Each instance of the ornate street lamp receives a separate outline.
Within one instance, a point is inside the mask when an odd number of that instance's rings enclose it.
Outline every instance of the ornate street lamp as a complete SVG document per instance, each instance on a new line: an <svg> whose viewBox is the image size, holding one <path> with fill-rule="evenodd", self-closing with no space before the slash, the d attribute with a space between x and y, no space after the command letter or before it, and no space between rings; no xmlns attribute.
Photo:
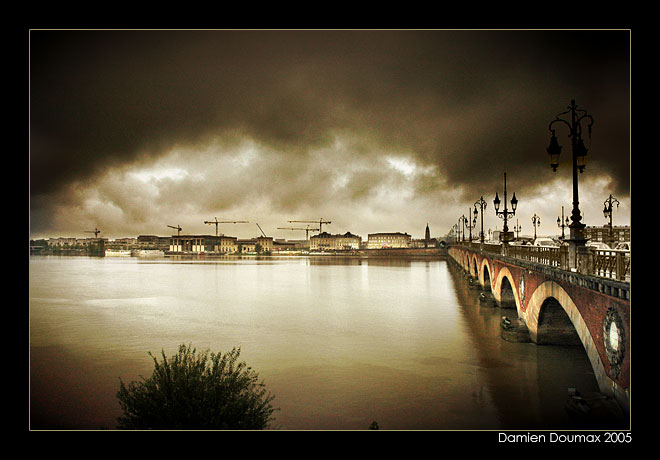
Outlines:
<svg viewBox="0 0 660 460"><path fill-rule="evenodd" d="M561 237L562 241L565 237L565 235L564 228L569 226L569 220L567 216L564 221L564 208L562 205L562 214L561 218L557 217L557 224L562 230L562 235Z"/></svg>
<svg viewBox="0 0 660 460"><path fill-rule="evenodd" d="M534 215L532 218L532 222L534 227L534 238L536 241L537 236L536 229L537 225L540 226L540 217L535 214Z"/></svg>
<svg viewBox="0 0 660 460"><path fill-rule="evenodd" d="M586 166L587 152L582 136L582 121L589 120L588 129L589 138L591 138L591 131L593 123L593 118L584 110L578 110L575 100L571 100L571 105L567 111L557 114L555 118L549 125L549 129L552 134L549 146L546 150L550 158L550 165L553 171L556 171L559 164L559 158L562 148L557 141L556 132L553 128L554 124L559 122L563 123L568 127L571 140L572 152L573 178L573 207L571 216L570 233L570 239L577 246L583 246L586 242L584 235L585 224L581 223L582 217L579 208L578 185L578 170L581 174ZM570 114L570 122L560 117Z"/></svg>
<svg viewBox="0 0 660 460"><path fill-rule="evenodd" d="M475 206L474 211L474 216L471 220L470 218L471 214L470 210L468 210L468 218L465 218L465 225L469 230L469 242L473 241L472 240L472 229L476 226L476 222L478 213Z"/></svg>
<svg viewBox="0 0 660 460"><path fill-rule="evenodd" d="M459 219L458 221L459 229L460 229L462 234L461 239L461 241L465 241L464 236L464 229L466 225L466 220L467 220L463 214Z"/></svg>
<svg viewBox="0 0 660 460"><path fill-rule="evenodd" d="M504 175L504 211L499 211L500 204L501 202L497 193L494 200L494 204L496 215L504 220L504 224L503 231L500 238L503 242L507 242L511 240L512 235L509 231L507 223L510 216L514 215L517 208L518 201L516 198L514 193L511 201L512 211L508 211L507 206L506 172Z"/></svg>
<svg viewBox="0 0 660 460"><path fill-rule="evenodd" d="M521 227L518 222L518 218L516 221L516 226L514 226L514 230L516 233L516 240L519 236L519 232L521 231Z"/></svg>
<svg viewBox="0 0 660 460"><path fill-rule="evenodd" d="M485 237L483 226L483 210L487 207L487 203L484 200L482 195L479 200L474 204L475 208L475 217L476 215L476 211L478 205L481 211L481 224L480 237L480 241L483 245Z"/></svg>
<svg viewBox="0 0 660 460"><path fill-rule="evenodd" d="M609 198L604 202L604 207L603 211L605 218L609 218L609 244L611 245L614 240L613 234L612 217L612 203L616 203L618 209L620 202L610 194Z"/></svg>

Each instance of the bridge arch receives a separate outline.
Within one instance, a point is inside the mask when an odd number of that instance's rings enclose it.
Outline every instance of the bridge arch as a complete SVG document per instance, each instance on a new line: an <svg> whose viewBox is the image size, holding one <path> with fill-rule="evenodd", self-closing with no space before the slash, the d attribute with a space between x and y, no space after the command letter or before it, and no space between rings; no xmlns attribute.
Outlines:
<svg viewBox="0 0 660 460"><path fill-rule="evenodd" d="M480 277L480 273L478 259L476 253L473 253L471 257L472 261L471 266L471 276L478 278Z"/></svg>
<svg viewBox="0 0 660 460"><path fill-rule="evenodd" d="M479 271L479 275L481 284L484 289L488 291L492 291L492 284L491 275L492 271L488 259L483 258L481 263L481 267Z"/></svg>
<svg viewBox="0 0 660 460"><path fill-rule="evenodd" d="M534 343L539 343L539 317L543 309L549 307L549 303L555 303L561 306L567 315L576 331L580 341L586 352L597 380L599 387L603 393L611 393L612 381L607 375L602 361L594 340L585 321L573 300L561 286L553 281L545 281L535 289L534 293L530 297L524 317L531 338Z"/></svg>
<svg viewBox="0 0 660 460"><path fill-rule="evenodd" d="M502 266L499 271L492 290L495 298L502 308L507 308L511 303L510 307L515 307L519 318L521 315L521 303L513 276L510 271L506 266Z"/></svg>

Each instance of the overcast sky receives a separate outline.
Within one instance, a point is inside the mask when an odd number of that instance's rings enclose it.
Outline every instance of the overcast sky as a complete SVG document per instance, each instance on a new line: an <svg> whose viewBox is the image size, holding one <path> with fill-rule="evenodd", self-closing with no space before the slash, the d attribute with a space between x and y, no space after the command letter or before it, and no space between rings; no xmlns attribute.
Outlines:
<svg viewBox="0 0 660 460"><path fill-rule="evenodd" d="M594 119L586 170L579 175L580 207L586 225L604 225L603 204L611 193L621 203L614 211L614 225L630 225L630 30L539 30L226 31L31 30L30 37L30 238L85 237L97 227L109 239L147 234L172 235L169 225L182 227L182 234L215 234L215 226L203 223L214 219L249 223L220 225L220 233L247 238L260 235L257 225L274 238L303 239L306 232L276 229L307 226L286 221L325 219L329 233L353 232L366 240L368 233L399 231L422 239L427 222L434 237L443 236L482 196L488 204L484 214L484 229L502 229L503 220L495 216L493 201L496 192L503 198L503 175L506 171L508 199L514 191L520 204L512 223L520 223L522 234L533 235L532 215L540 216L539 236L561 234L556 222L563 206L566 217L572 209L572 177L569 130L558 125L557 136L563 146L561 167L553 174L545 150L550 140L549 124L573 100Z"/></svg>

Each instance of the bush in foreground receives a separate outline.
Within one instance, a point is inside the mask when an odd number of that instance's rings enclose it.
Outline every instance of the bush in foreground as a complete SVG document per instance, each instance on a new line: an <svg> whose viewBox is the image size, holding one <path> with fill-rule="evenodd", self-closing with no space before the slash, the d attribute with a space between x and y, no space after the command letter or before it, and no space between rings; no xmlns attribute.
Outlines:
<svg viewBox="0 0 660 460"><path fill-rule="evenodd" d="M119 429L265 429L273 419L273 413L276 409L270 404L275 397L267 392L264 383L258 381L258 375L243 362L238 362L240 347L226 353L211 353L207 350L200 353L188 346L180 345L178 353L168 359L163 350L161 363L151 353L155 367L151 378L130 382L127 387L120 378L120 389L117 395L124 415L118 418Z"/></svg>

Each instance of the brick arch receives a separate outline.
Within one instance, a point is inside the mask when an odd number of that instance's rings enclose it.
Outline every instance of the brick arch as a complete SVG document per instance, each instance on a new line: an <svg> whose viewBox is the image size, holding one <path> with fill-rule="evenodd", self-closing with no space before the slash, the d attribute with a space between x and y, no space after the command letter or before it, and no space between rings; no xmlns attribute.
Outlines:
<svg viewBox="0 0 660 460"><path fill-rule="evenodd" d="M481 262L479 272L479 279L481 286L485 288L486 286L485 274L485 270L487 270L489 275L489 285L488 287L489 291L493 291L493 272L492 268L488 259L484 257Z"/></svg>
<svg viewBox="0 0 660 460"><path fill-rule="evenodd" d="M545 301L550 298L554 298L559 303L566 313L576 330L590 362L600 389L602 392L607 394L611 388L612 380L607 376L604 365L593 338L584 319L580 313L575 303L564 289L557 283L549 280L544 282L536 288L534 292L530 297L524 316L524 320L528 328L530 336L533 342L536 343L538 338L538 327L540 311Z"/></svg>
<svg viewBox="0 0 660 460"><path fill-rule="evenodd" d="M480 276L480 272L478 258L475 252L472 255L472 262L471 264L472 272L469 274L477 278L481 277Z"/></svg>
<svg viewBox="0 0 660 460"><path fill-rule="evenodd" d="M507 266L502 266L499 270L497 274L497 278L493 285L493 290L492 288L493 295L497 301L501 303L502 298L501 293L503 279L506 277L512 288L516 306L516 310L519 318L521 315L521 310L522 304L518 292L518 288L510 271Z"/></svg>

